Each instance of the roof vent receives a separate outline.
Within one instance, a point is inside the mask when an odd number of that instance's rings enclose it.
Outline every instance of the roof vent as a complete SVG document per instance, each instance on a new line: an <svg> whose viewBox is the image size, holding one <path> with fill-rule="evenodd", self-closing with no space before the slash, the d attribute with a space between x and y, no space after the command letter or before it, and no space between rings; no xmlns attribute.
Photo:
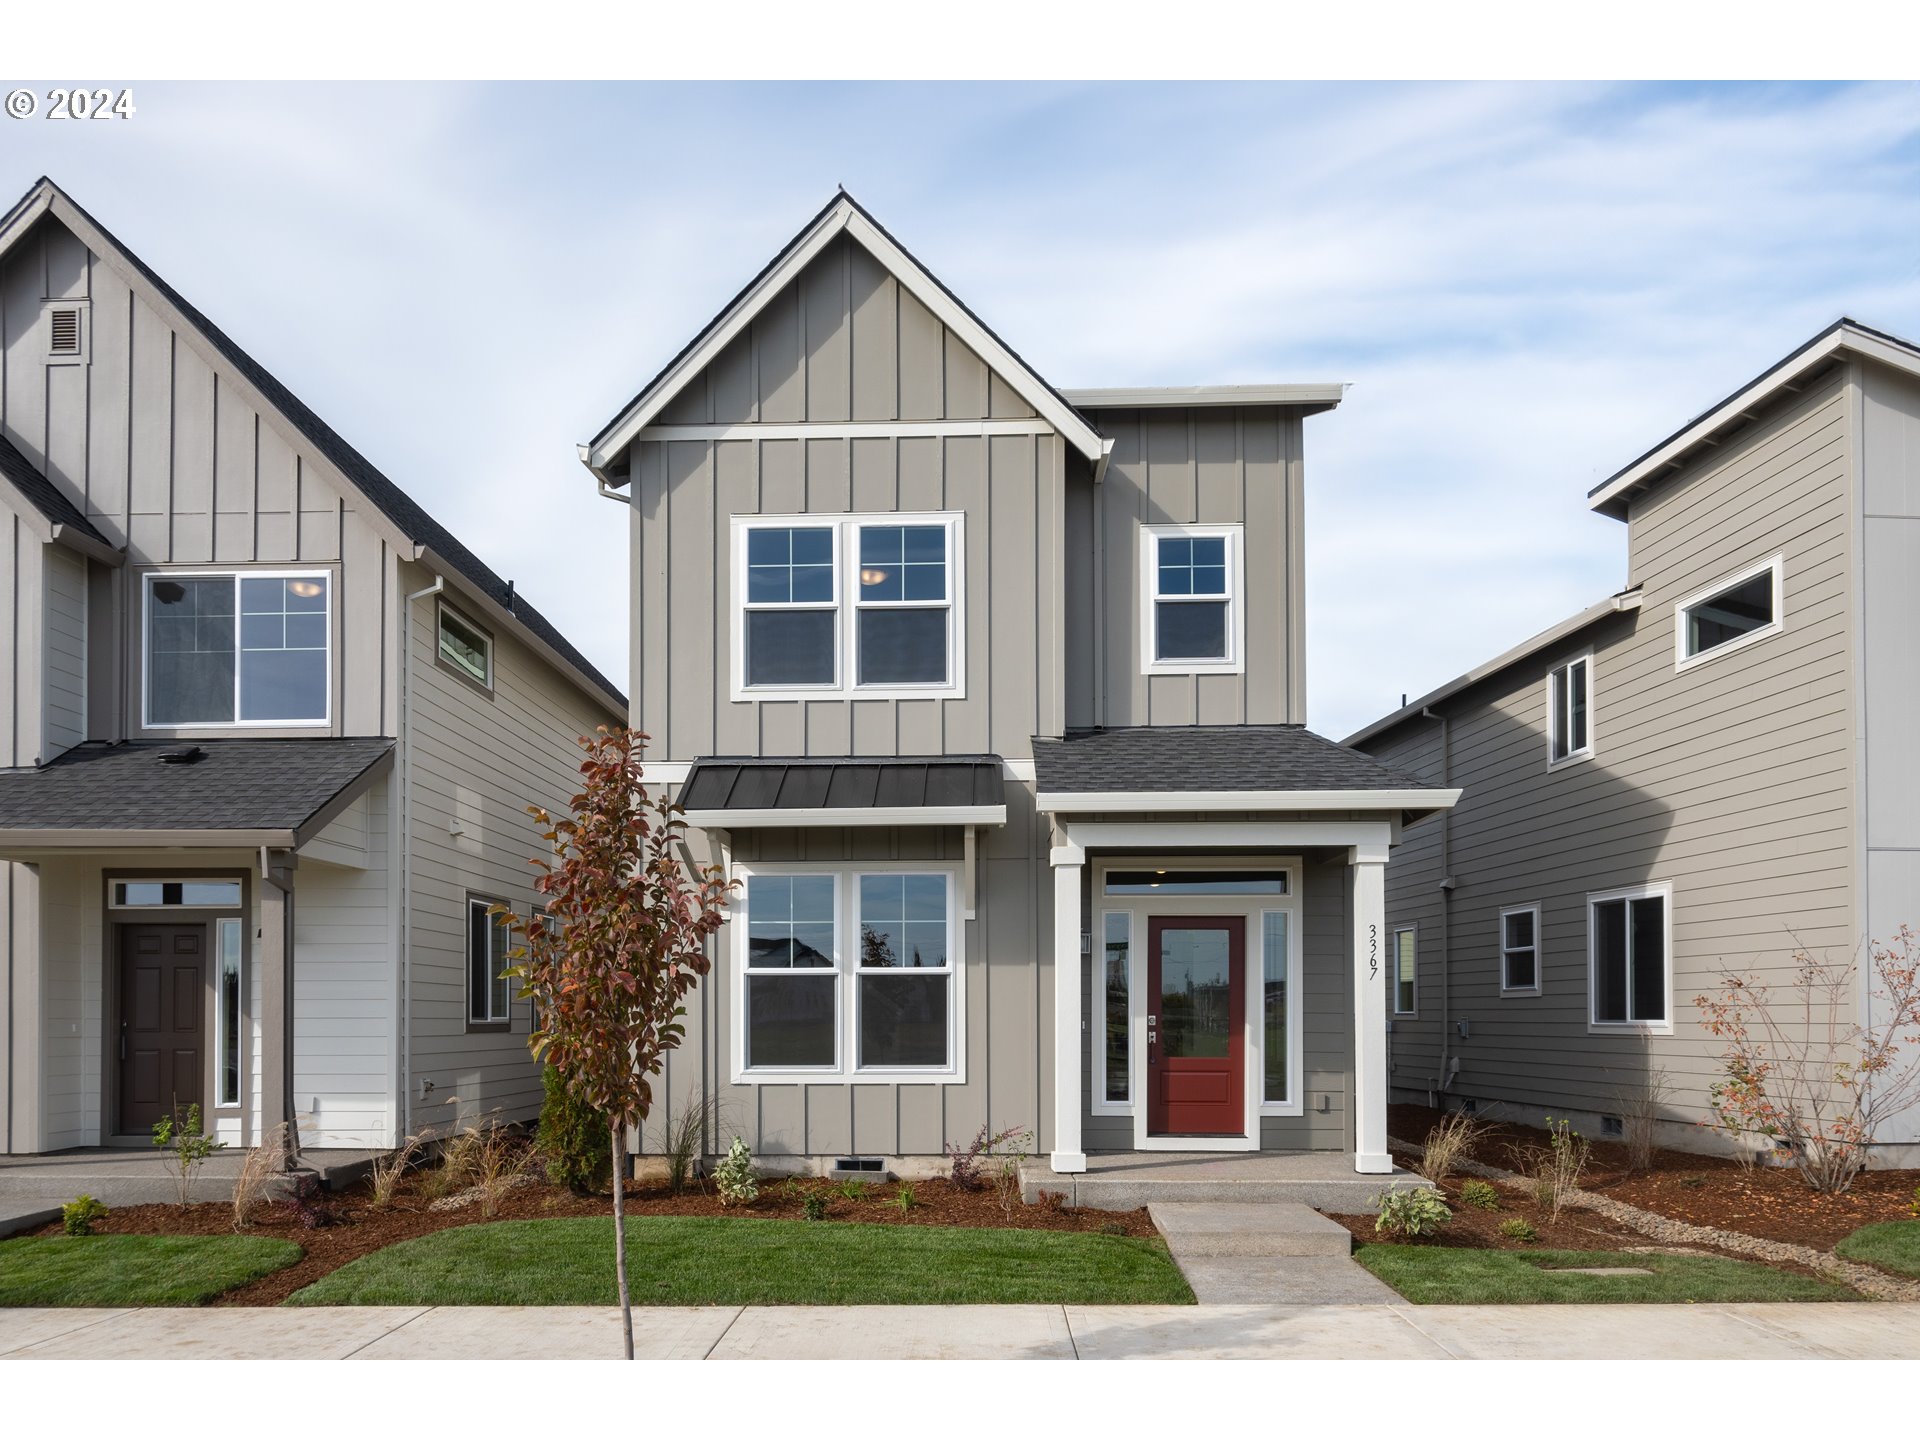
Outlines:
<svg viewBox="0 0 1920 1440"><path fill-rule="evenodd" d="M85 301L47 301L43 307L47 322L47 359L52 362L71 363L85 362L87 346L87 305Z"/></svg>
<svg viewBox="0 0 1920 1440"><path fill-rule="evenodd" d="M176 765L188 765L195 764L206 758L206 753L201 746L195 745L180 749L162 752L159 758L163 764Z"/></svg>

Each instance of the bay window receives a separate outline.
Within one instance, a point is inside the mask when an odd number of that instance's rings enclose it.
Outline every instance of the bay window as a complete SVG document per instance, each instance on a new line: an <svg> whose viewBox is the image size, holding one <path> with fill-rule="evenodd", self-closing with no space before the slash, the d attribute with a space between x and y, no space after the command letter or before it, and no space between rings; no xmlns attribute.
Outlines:
<svg viewBox="0 0 1920 1440"><path fill-rule="evenodd" d="M961 515L931 514L815 517L737 517L734 522L734 699L959 697L965 693Z"/></svg>
<svg viewBox="0 0 1920 1440"><path fill-rule="evenodd" d="M737 1079L742 1082L802 1074L859 1080L961 1079L961 979L954 874L950 869L876 864L842 869L803 865L746 874L741 907L734 915L735 954L740 976L735 1007Z"/></svg>

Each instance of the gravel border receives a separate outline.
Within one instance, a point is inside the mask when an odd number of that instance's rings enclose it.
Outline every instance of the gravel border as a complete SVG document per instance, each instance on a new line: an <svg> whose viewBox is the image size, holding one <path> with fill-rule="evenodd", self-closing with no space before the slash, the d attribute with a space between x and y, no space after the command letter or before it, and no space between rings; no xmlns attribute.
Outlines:
<svg viewBox="0 0 1920 1440"><path fill-rule="evenodd" d="M1844 1260L1836 1255L1808 1247L1680 1221L1585 1190L1576 1192L1565 1201L1568 1207L1589 1210L1657 1240L1676 1244L1706 1245L1763 1260L1797 1264L1833 1278L1872 1298L1893 1301L1920 1301L1920 1282L1902 1280L1875 1268ZM1530 1188L1531 1182L1515 1172L1461 1158L1455 1165L1459 1171L1504 1185ZM1390 1137L1390 1144L1416 1155L1424 1154L1424 1146Z"/></svg>

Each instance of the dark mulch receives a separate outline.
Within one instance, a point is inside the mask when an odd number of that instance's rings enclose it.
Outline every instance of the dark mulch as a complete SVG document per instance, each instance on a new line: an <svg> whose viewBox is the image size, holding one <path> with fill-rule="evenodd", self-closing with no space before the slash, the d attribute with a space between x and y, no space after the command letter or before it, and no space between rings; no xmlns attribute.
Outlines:
<svg viewBox="0 0 1920 1440"><path fill-rule="evenodd" d="M900 1190L899 1184L877 1185L861 1200L843 1198L823 1179L763 1182L759 1199L748 1207L723 1208L711 1191L672 1196L663 1184L628 1182L625 1204L629 1216L723 1216L742 1219L803 1217L803 1199L809 1192L827 1197L826 1223L856 1220L864 1223L1106 1233L1148 1238L1158 1235L1145 1210L1110 1212L1017 1204L1005 1211L992 1189L968 1192L941 1178L911 1182L916 1204L905 1213L889 1202ZM298 1289L356 1259L403 1240L462 1225L510 1220L610 1215L611 1195L581 1197L543 1185L521 1188L504 1197L493 1217L484 1216L478 1203L452 1211L431 1211L419 1176L406 1180L392 1207L375 1211L365 1182L332 1196L342 1214L342 1224L307 1231L284 1206L272 1206L244 1233L290 1240L304 1248L301 1261L222 1295L212 1303L223 1305L276 1305ZM226 1204L156 1205L118 1207L94 1228L100 1234L232 1234L232 1209ZM58 1234L58 1222L34 1233Z"/></svg>
<svg viewBox="0 0 1920 1440"><path fill-rule="evenodd" d="M1622 1143L1591 1139L1592 1158L1581 1188L1682 1221L1825 1250L1864 1224L1911 1218L1908 1208L1920 1183L1920 1170L1879 1170L1862 1172L1847 1195L1823 1195L1812 1192L1792 1167L1744 1168L1734 1159L1656 1148L1650 1170L1632 1172ZM1540 1130L1507 1122L1487 1125L1470 1156L1486 1164L1517 1170L1510 1147L1545 1148L1546 1134ZM1441 1116L1424 1105L1389 1106L1389 1133L1420 1142Z"/></svg>

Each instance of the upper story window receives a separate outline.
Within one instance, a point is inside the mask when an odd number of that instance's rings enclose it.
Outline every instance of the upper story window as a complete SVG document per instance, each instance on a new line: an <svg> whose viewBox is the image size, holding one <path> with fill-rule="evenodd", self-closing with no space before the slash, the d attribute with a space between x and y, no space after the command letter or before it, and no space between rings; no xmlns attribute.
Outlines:
<svg viewBox="0 0 1920 1440"><path fill-rule="evenodd" d="M1142 618L1142 668L1148 673L1238 672L1243 669L1242 559L1241 546L1242 526L1148 526L1142 530L1141 574Z"/></svg>
<svg viewBox="0 0 1920 1440"><path fill-rule="evenodd" d="M488 634L443 604L438 609L437 634L437 656L457 673L486 688L492 688L492 641Z"/></svg>
<svg viewBox="0 0 1920 1440"><path fill-rule="evenodd" d="M851 697L878 698L956 697L964 693L964 609L959 514L735 519L734 699Z"/></svg>
<svg viewBox="0 0 1920 1440"><path fill-rule="evenodd" d="M1585 758L1593 754L1590 713L1592 660L1587 654L1551 670L1548 679L1548 724L1550 764Z"/></svg>
<svg viewBox="0 0 1920 1440"><path fill-rule="evenodd" d="M1676 669L1685 669L1778 632L1783 620L1783 557L1777 555L1678 602L1675 613Z"/></svg>
<svg viewBox="0 0 1920 1440"><path fill-rule="evenodd" d="M299 726L325 724L330 718L331 665L330 577L324 572L167 573L146 576L144 634L145 724L149 726Z"/></svg>

